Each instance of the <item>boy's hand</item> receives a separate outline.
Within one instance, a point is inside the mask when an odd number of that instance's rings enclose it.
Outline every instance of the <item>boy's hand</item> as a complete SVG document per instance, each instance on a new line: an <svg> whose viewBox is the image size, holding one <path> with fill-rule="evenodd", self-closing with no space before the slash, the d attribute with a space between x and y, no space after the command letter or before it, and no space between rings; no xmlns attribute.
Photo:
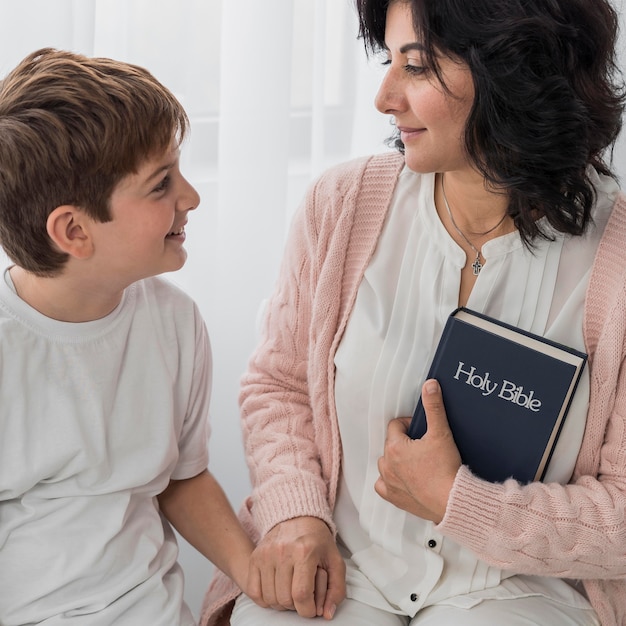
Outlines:
<svg viewBox="0 0 626 626"><path fill-rule="evenodd" d="M272 528L260 542L252 554L248 579L247 594L259 605L280 610L294 610L304 617L322 616L331 620L337 606L345 597L345 565L328 526L322 520L312 517L299 517L281 523Z"/></svg>
<svg viewBox="0 0 626 626"><path fill-rule="evenodd" d="M448 424L440 388L436 380L428 380L424 385L422 391L422 402L425 410L427 422L427 432L420 440L413 440L407 436L406 432L410 423L411 418L398 418L389 423L383 458L379 459L378 465L380 476L375 485L376 492L382 497L396 506L424 519L439 523L443 518L454 479L461 464L461 459Z"/></svg>

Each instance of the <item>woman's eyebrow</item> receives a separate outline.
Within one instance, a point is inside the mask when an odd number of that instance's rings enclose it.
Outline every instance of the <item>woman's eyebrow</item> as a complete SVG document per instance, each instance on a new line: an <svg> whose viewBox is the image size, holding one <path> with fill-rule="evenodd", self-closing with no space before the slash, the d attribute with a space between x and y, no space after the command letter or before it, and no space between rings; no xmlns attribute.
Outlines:
<svg viewBox="0 0 626 626"><path fill-rule="evenodd" d="M414 43L409 43L404 45L399 49L400 53L405 53L411 50L417 50L423 52L425 51L425 47L422 44L418 42L412 42Z"/></svg>

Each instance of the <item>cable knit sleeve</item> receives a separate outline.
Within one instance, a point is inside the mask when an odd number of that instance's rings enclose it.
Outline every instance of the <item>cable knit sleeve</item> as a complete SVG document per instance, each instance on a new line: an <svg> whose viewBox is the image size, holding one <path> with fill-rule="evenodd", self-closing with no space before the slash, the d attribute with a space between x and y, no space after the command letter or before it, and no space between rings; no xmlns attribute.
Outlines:
<svg viewBox="0 0 626 626"><path fill-rule="evenodd" d="M522 573L612 582L621 586L622 610L626 611L626 432L626 372L623 367L626 343L626 202L623 196L617 202L596 257L585 304L585 337L590 359L590 402L584 438L571 484L566 485L535 483L523 486L511 480L501 484L492 484L479 479L463 466L457 475L445 516L438 528L441 532L471 549L482 559L492 565Z"/></svg>
<svg viewBox="0 0 626 626"><path fill-rule="evenodd" d="M462 467L455 482L445 517L439 527L441 532L473 550L481 559L494 566L526 574L572 578L614 579L626 577L626 549L625 490L622 477L617 482L613 476L602 480L587 476L570 485L533 483L527 487L510 480L502 484L492 484L475 477L466 467Z"/></svg>
<svg viewBox="0 0 626 626"><path fill-rule="evenodd" d="M316 344L331 341L335 334L339 315L337 288L332 292L322 286L330 280L341 283L341 272L345 259L328 251L346 249L350 235L351 223L350 213L366 161L360 160L331 169L312 186L293 222L282 263L277 286L267 308L261 341L252 357L242 383L240 396L243 436L253 488L252 515L261 536L280 521L300 516L314 516L322 519L334 530L328 491L329 480L322 466L319 439L327 437L330 409L327 401L322 407L315 399L320 392L327 398L326 364L315 362Z"/></svg>

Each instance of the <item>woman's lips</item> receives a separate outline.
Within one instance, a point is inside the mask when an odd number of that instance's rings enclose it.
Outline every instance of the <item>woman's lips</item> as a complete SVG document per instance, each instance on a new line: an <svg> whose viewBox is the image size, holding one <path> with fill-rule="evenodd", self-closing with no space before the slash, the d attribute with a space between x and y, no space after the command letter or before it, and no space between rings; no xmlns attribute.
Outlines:
<svg viewBox="0 0 626 626"><path fill-rule="evenodd" d="M420 136L427 130L423 128L421 128L397 127L400 132L400 137L403 143L405 143L410 140Z"/></svg>

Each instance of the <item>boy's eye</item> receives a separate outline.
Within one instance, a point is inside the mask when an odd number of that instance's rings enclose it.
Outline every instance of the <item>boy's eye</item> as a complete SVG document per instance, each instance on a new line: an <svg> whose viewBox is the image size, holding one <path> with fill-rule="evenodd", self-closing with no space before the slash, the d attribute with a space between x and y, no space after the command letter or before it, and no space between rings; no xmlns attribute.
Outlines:
<svg viewBox="0 0 626 626"><path fill-rule="evenodd" d="M161 192L167 189L169 186L171 180L169 175L166 175L153 190L153 192Z"/></svg>

